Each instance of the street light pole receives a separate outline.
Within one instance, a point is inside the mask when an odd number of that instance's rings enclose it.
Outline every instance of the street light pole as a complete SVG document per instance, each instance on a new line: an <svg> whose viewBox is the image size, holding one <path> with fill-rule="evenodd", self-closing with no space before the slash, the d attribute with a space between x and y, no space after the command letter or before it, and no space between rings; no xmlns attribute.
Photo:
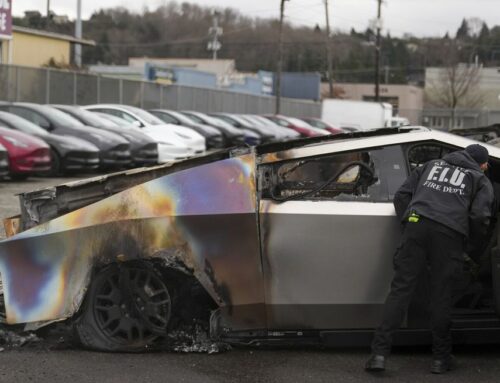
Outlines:
<svg viewBox="0 0 500 383"><path fill-rule="evenodd" d="M375 101L378 102L380 101L380 68L381 46L381 8L382 0L378 0L377 25L376 45L375 58Z"/></svg>
<svg viewBox="0 0 500 383"><path fill-rule="evenodd" d="M281 0L280 9L279 33L278 52L278 59L276 81L276 86L275 90L276 92L276 100L275 113L280 115L281 107L281 81L283 61L283 25L285 5L285 0Z"/></svg>
<svg viewBox="0 0 500 383"><path fill-rule="evenodd" d="M326 27L326 42L327 64L328 71L329 91L329 98L333 98L334 94L333 83L333 76L332 57L331 46L330 27L329 8L328 4L328 0L324 0L325 5Z"/></svg>

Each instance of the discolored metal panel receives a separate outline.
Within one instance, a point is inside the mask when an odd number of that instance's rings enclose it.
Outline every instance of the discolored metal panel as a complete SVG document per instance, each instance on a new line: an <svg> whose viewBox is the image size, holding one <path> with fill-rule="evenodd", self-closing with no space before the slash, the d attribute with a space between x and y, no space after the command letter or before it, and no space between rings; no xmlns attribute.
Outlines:
<svg viewBox="0 0 500 383"><path fill-rule="evenodd" d="M95 203L52 220L0 242L0 271L3 281L8 323L17 323L63 319L72 315L79 307L94 266L112 262L144 258L161 258L172 264L178 263L194 274L220 307L234 306L263 305L263 288L258 239L254 172L255 160L253 153L187 169L138 185ZM236 323L243 328L256 325L263 326L261 313L255 312L254 317L233 318ZM226 310L227 315L231 316L231 310Z"/></svg>

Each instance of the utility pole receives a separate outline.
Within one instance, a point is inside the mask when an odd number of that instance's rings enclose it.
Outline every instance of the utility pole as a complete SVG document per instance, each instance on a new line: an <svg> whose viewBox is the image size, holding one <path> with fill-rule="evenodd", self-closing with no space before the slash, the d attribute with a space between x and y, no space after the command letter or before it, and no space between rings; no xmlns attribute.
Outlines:
<svg viewBox="0 0 500 383"><path fill-rule="evenodd" d="M213 60L217 60L217 54L221 47L222 46L218 39L223 33L223 29L219 27L218 22L218 17L219 13L214 10L212 14L213 16L213 23L211 28L209 28L209 39L211 39L208 44L208 50L212 51L213 55Z"/></svg>
<svg viewBox="0 0 500 383"><path fill-rule="evenodd" d="M333 77L332 56L331 47L330 24L329 11L328 0L324 0L325 5L326 27L326 43L327 65L328 72L329 90L329 98L333 98L334 94L333 83Z"/></svg>
<svg viewBox="0 0 500 383"><path fill-rule="evenodd" d="M75 37L78 39L82 39L82 29L81 8L81 0L77 0L77 15L75 23ZM79 67L83 66L82 65L82 48L81 44L75 44L74 50L75 56L75 65Z"/></svg>
<svg viewBox="0 0 500 383"><path fill-rule="evenodd" d="M47 0L47 4L46 19L46 29L48 29L50 21L50 0Z"/></svg>
<svg viewBox="0 0 500 383"><path fill-rule="evenodd" d="M378 0L378 8L376 24L377 30L376 41L375 64L375 101L378 102L380 101L380 68L381 46L381 29L382 25L381 16L381 10L382 0Z"/></svg>
<svg viewBox="0 0 500 383"><path fill-rule="evenodd" d="M275 87L276 95L276 102L275 113L280 115L281 107L281 81L283 61L283 25L285 5L285 1L289 0L281 0L280 9L279 31L278 52L278 59L276 81Z"/></svg>

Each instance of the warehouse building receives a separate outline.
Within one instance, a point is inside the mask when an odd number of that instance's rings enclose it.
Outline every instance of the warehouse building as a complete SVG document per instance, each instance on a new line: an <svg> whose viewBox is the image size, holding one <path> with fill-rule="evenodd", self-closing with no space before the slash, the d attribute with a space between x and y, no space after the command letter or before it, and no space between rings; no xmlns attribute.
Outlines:
<svg viewBox="0 0 500 383"><path fill-rule="evenodd" d="M41 67L53 62L62 67L71 65L72 49L74 44L79 44L89 46L95 46L95 42L91 40L79 39L72 36L33 29L17 26L13 26L12 31L12 38L8 40L0 40L1 47L0 52L0 63L36 67Z"/></svg>

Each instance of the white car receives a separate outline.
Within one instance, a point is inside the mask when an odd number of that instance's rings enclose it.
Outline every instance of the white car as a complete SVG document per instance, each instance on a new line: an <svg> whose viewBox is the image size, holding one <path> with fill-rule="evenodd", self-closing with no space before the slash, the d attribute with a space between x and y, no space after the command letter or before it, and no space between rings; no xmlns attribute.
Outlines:
<svg viewBox="0 0 500 383"><path fill-rule="evenodd" d="M109 104L98 104L82 107L88 110L105 113L119 117L138 127L143 132L158 142L159 163L191 157L206 150L206 145L205 138L198 133L188 128L171 124L167 124L155 116L139 108L127 105Z"/></svg>

